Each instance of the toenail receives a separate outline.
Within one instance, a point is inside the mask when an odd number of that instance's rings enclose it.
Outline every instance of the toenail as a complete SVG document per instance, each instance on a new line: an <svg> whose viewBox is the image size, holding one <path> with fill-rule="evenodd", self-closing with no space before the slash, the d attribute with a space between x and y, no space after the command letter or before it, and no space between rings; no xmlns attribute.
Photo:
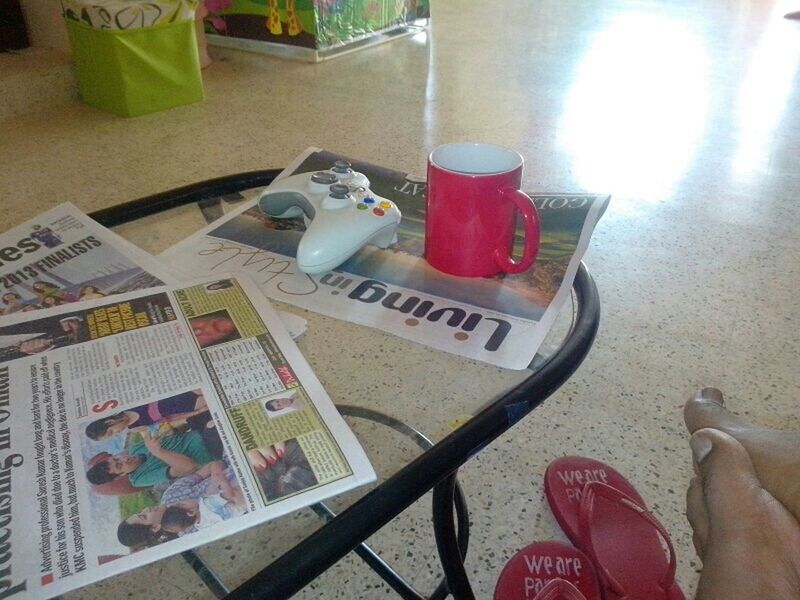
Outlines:
<svg viewBox="0 0 800 600"><path fill-rule="evenodd" d="M690 446L692 450L695 461L699 464L709 454L713 447L713 442L709 437L701 433L695 433L690 439Z"/></svg>
<svg viewBox="0 0 800 600"><path fill-rule="evenodd" d="M719 389L711 387L706 387L701 389L696 393L695 398L697 399L710 401L721 406L724 404L723 395Z"/></svg>

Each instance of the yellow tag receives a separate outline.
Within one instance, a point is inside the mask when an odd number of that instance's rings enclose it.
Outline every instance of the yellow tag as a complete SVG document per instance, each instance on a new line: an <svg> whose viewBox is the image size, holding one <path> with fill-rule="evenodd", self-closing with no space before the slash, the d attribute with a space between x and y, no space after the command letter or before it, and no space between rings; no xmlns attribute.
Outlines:
<svg viewBox="0 0 800 600"><path fill-rule="evenodd" d="M462 416L451 422L447 425L451 430L455 430L467 423L471 418L471 416Z"/></svg>

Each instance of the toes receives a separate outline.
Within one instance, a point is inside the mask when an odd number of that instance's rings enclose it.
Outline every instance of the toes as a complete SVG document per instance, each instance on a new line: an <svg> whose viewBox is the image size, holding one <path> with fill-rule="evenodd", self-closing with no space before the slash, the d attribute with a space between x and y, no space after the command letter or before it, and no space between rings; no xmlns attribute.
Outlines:
<svg viewBox="0 0 800 600"><path fill-rule="evenodd" d="M697 391L695 395L696 397L708 400L720 405L724 405L724 397L722 392L718 388L710 387L704 387Z"/></svg>
<svg viewBox="0 0 800 600"><path fill-rule="evenodd" d="M699 477L694 477L691 481L690 485L687 491L686 502L686 516L693 530L693 542L698 556L702 559L704 555L709 532L709 518L705 503L701 481Z"/></svg>
<svg viewBox="0 0 800 600"><path fill-rule="evenodd" d="M687 515L691 515L695 542L702 554L703 569L695 598L704 600L782 598L797 598L797 591L800 587L800 572L795 557L800 556L800 525L785 507L763 488L747 449L732 436L718 429L706 428L695 431L690 441L698 475L692 486L701 488L701 494L691 488L687 497ZM707 515L706 540L700 532L703 526L703 506Z"/></svg>
<svg viewBox="0 0 800 600"><path fill-rule="evenodd" d="M702 429L693 433L690 443L697 467L704 502L710 528L724 530L738 524L743 514L760 503L763 491L750 457L744 447L735 439L726 433L715 429Z"/></svg>
<svg viewBox="0 0 800 600"><path fill-rule="evenodd" d="M720 430L735 438L744 448L755 466L757 474L763 488L790 509L796 517L800 518L800 432L788 432L765 428L750 423L730 413L724 406L721 392L713 388L705 388L698 391L694 397L687 401L684 407L684 418L688 432L693 433L705 428Z"/></svg>
<svg viewBox="0 0 800 600"><path fill-rule="evenodd" d="M722 393L714 388L703 388L697 392L695 396L687 401L684 407L684 421L689 432L693 433L699 429L710 427L716 429L731 430L747 426L746 422L733 415L724 407Z"/></svg>

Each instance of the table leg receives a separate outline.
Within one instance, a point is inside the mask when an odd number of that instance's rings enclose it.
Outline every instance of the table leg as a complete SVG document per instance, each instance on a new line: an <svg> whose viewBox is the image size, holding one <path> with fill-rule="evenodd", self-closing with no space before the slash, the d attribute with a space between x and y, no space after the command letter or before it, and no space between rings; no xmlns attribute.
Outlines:
<svg viewBox="0 0 800 600"><path fill-rule="evenodd" d="M229 593L229 589L219 578L216 574L194 550L189 550L181 553L181 555L201 579L208 589L218 598L223 598Z"/></svg>
<svg viewBox="0 0 800 600"><path fill-rule="evenodd" d="M459 486L454 472L446 479L434 487L433 496L433 523L439 556L444 571L447 588L455 600L475 600L464 565L468 544L468 522L463 524L462 520L467 519L465 511L459 511L459 504L464 501L462 492ZM457 531L454 518L454 507L459 522Z"/></svg>

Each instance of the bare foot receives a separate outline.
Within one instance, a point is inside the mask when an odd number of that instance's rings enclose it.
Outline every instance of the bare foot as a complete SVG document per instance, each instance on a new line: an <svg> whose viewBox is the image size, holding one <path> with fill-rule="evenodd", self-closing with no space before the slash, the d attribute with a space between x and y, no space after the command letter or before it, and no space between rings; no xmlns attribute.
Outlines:
<svg viewBox="0 0 800 600"><path fill-rule="evenodd" d="M728 411L724 406L722 393L714 388L705 388L697 392L696 396L688 401L684 408L684 419L689 432L693 433L702 428L712 428L726 432L740 442L750 456L757 475L763 487L786 507L796 518L800 520L800 432L788 432L756 426L746 422Z"/></svg>
<svg viewBox="0 0 800 600"><path fill-rule="evenodd" d="M719 430L702 429L692 434L691 443L697 475L692 481L687 496L687 515L694 531L695 546L703 562L703 568L696 596L696 600L800 600L800 525L788 510L763 488L745 448L731 436Z"/></svg>

